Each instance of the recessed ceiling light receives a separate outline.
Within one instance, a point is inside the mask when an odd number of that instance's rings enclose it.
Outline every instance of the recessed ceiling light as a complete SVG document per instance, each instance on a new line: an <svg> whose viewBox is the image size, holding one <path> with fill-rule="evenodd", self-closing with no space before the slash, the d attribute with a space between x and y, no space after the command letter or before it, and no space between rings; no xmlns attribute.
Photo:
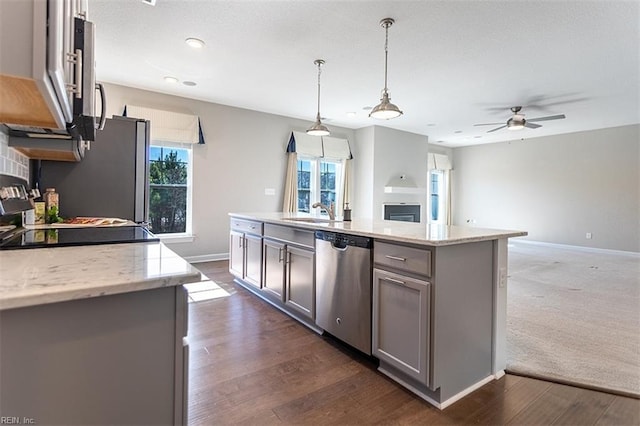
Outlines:
<svg viewBox="0 0 640 426"><path fill-rule="evenodd" d="M476 135L476 136L473 137L477 139L484 137L480 135Z"/></svg>
<svg viewBox="0 0 640 426"><path fill-rule="evenodd" d="M203 40L195 38L187 38L185 41L186 44L193 48L198 49L202 48L205 46L205 42Z"/></svg>
<svg viewBox="0 0 640 426"><path fill-rule="evenodd" d="M187 86L196 86L197 84L196 82L190 81L184 81L183 84Z"/></svg>
<svg viewBox="0 0 640 426"><path fill-rule="evenodd" d="M459 134L463 132L461 130L457 130L453 132L456 134Z"/></svg>
<svg viewBox="0 0 640 426"><path fill-rule="evenodd" d="M368 111L373 109L374 108L370 106L366 106L362 108L363 110Z"/></svg>
<svg viewBox="0 0 640 426"><path fill-rule="evenodd" d="M351 112L347 112L346 115L349 117L354 117L358 114L354 111L349 111Z"/></svg>
<svg viewBox="0 0 640 426"><path fill-rule="evenodd" d="M177 83L179 80L175 77L169 76L165 76L164 79L165 82L170 83Z"/></svg>
<svg viewBox="0 0 640 426"><path fill-rule="evenodd" d="M434 123L430 123L426 125L429 127L433 127L437 125Z"/></svg>

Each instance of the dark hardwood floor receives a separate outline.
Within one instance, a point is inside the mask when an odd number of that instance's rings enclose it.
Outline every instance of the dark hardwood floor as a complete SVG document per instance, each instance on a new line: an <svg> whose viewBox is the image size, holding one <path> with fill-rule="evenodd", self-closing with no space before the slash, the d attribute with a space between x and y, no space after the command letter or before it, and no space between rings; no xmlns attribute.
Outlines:
<svg viewBox="0 0 640 426"><path fill-rule="evenodd" d="M227 291L229 296L190 304L189 323L190 350L189 425L257 424L351 424L491 424L640 425L640 400L518 376L508 375L481 388L441 412L376 371L373 361L328 338L320 336L233 283L226 261L195 264L197 268Z"/></svg>

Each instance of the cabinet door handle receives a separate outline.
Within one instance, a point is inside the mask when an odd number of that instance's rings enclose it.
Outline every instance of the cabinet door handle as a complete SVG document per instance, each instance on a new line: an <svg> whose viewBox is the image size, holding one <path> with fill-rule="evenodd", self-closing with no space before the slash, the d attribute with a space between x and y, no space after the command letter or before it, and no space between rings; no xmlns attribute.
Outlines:
<svg viewBox="0 0 640 426"><path fill-rule="evenodd" d="M387 281L404 286L406 286L406 282L388 277L383 277L380 279Z"/></svg>
<svg viewBox="0 0 640 426"><path fill-rule="evenodd" d="M242 248L243 246L244 238L242 235L241 238L240 236L238 240L239 242L239 246L237 247Z"/></svg>
<svg viewBox="0 0 640 426"><path fill-rule="evenodd" d="M279 248L279 263L282 263L284 261L283 256L283 248Z"/></svg>
<svg viewBox="0 0 640 426"><path fill-rule="evenodd" d="M385 255L385 257L389 259L394 260L405 262L406 262L407 259L402 257L400 257L389 255Z"/></svg>

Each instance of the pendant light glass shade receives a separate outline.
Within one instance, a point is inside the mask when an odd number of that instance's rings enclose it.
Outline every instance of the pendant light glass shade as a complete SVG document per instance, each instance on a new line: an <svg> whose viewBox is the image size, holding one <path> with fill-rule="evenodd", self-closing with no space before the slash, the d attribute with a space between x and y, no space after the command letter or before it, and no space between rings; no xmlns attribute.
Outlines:
<svg viewBox="0 0 640 426"><path fill-rule="evenodd" d="M314 61L318 68L318 83L317 110L316 121L311 127L307 129L306 133L313 136L326 136L330 135L330 131L326 126L322 124L321 120L320 111L320 84L321 66L326 62L322 59L318 59Z"/></svg>
<svg viewBox="0 0 640 426"><path fill-rule="evenodd" d="M388 29L395 21L391 18L384 18L380 23L383 28L385 28L385 64L384 75L385 77L384 88L382 92L381 102L371 110L369 116L378 119L390 119L395 118L403 114L397 105L391 103L388 92L387 83L388 52Z"/></svg>

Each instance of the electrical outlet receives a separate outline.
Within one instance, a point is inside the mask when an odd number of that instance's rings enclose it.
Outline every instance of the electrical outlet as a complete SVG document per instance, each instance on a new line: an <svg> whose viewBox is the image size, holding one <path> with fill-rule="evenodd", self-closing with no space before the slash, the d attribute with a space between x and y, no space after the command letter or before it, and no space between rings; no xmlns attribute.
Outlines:
<svg viewBox="0 0 640 426"><path fill-rule="evenodd" d="M499 270L499 287L502 288L506 286L507 282L507 268L505 267L501 267Z"/></svg>
<svg viewBox="0 0 640 426"><path fill-rule="evenodd" d="M592 233L588 232L586 234L586 239L592 239Z"/></svg>

